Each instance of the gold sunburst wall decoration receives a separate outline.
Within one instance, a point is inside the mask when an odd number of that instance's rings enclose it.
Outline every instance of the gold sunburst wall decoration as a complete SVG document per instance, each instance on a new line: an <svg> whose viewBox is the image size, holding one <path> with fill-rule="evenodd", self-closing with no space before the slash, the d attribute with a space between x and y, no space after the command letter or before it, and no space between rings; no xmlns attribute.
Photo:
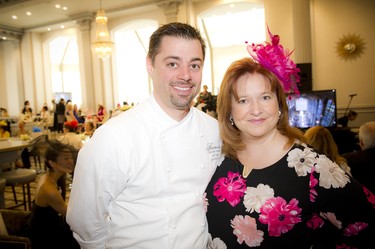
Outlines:
<svg viewBox="0 0 375 249"><path fill-rule="evenodd" d="M355 34L347 34L340 38L336 46L336 51L339 57L345 60L354 60L358 58L364 53L365 47L365 43L361 37L359 35Z"/></svg>

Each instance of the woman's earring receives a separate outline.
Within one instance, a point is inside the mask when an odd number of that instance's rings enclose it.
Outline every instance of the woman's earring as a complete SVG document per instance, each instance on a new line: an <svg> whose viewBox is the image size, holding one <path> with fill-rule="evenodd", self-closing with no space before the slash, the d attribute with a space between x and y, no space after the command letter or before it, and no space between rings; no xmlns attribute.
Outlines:
<svg viewBox="0 0 375 249"><path fill-rule="evenodd" d="M281 111L279 109L278 114L279 118L281 115Z"/></svg>
<svg viewBox="0 0 375 249"><path fill-rule="evenodd" d="M234 125L234 121L232 117L230 117L229 121L230 119L230 123L233 127Z"/></svg>

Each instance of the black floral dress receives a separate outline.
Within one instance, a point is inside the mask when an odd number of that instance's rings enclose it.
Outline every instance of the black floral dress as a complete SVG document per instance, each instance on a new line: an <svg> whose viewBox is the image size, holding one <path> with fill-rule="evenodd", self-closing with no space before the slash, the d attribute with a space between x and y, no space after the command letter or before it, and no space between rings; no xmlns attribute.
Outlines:
<svg viewBox="0 0 375 249"><path fill-rule="evenodd" d="M261 170L253 169L247 178L242 177L243 165L238 161L226 158L218 168L206 190L207 206L207 215L209 227L210 237L207 247L212 249L261 248L375 248L375 196L356 181L348 176L339 166L324 155L318 153L304 144L295 144L283 158L274 164Z"/></svg>

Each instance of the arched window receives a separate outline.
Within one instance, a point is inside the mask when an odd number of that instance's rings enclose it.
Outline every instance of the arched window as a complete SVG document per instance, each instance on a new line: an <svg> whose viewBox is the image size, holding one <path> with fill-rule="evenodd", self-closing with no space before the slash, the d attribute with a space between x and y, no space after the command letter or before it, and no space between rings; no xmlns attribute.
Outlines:
<svg viewBox="0 0 375 249"><path fill-rule="evenodd" d="M209 90L218 95L221 82L226 70L233 61L250 56L247 52L245 42L258 43L266 40L265 27L265 16L263 4L255 3L232 3L230 4L224 4L206 11L199 16L198 28L203 32L206 37L208 48L208 55L205 62L202 85L209 85Z"/></svg>
<svg viewBox="0 0 375 249"><path fill-rule="evenodd" d="M79 67L78 48L75 36L59 36L48 43L50 59L51 70L52 90L54 94L60 95L66 97L66 98L71 97L72 102L78 106L81 106L82 102L81 87L80 74Z"/></svg>
<svg viewBox="0 0 375 249"><path fill-rule="evenodd" d="M146 62L145 64L146 56L148 51L149 39L152 33L157 29L158 25L157 21L147 20L138 20L125 24L122 28L115 32L116 56L116 73L118 85L118 98L121 104L125 101L136 104L143 101L152 91L152 86L146 70Z"/></svg>

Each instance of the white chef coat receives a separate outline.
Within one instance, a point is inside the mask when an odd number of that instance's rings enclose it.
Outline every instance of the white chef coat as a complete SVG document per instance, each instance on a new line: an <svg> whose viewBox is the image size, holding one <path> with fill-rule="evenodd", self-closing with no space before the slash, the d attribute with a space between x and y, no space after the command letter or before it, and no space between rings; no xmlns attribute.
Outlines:
<svg viewBox="0 0 375 249"><path fill-rule="evenodd" d="M99 128L81 150L78 157L67 213L67 220L82 248L97 249L101 248L164 249L170 248L183 249L205 248L208 236L203 196L206 187L222 157L221 152L221 143L217 120L192 107L189 113L182 121L178 122L168 116L151 96L147 101L109 120Z"/></svg>

